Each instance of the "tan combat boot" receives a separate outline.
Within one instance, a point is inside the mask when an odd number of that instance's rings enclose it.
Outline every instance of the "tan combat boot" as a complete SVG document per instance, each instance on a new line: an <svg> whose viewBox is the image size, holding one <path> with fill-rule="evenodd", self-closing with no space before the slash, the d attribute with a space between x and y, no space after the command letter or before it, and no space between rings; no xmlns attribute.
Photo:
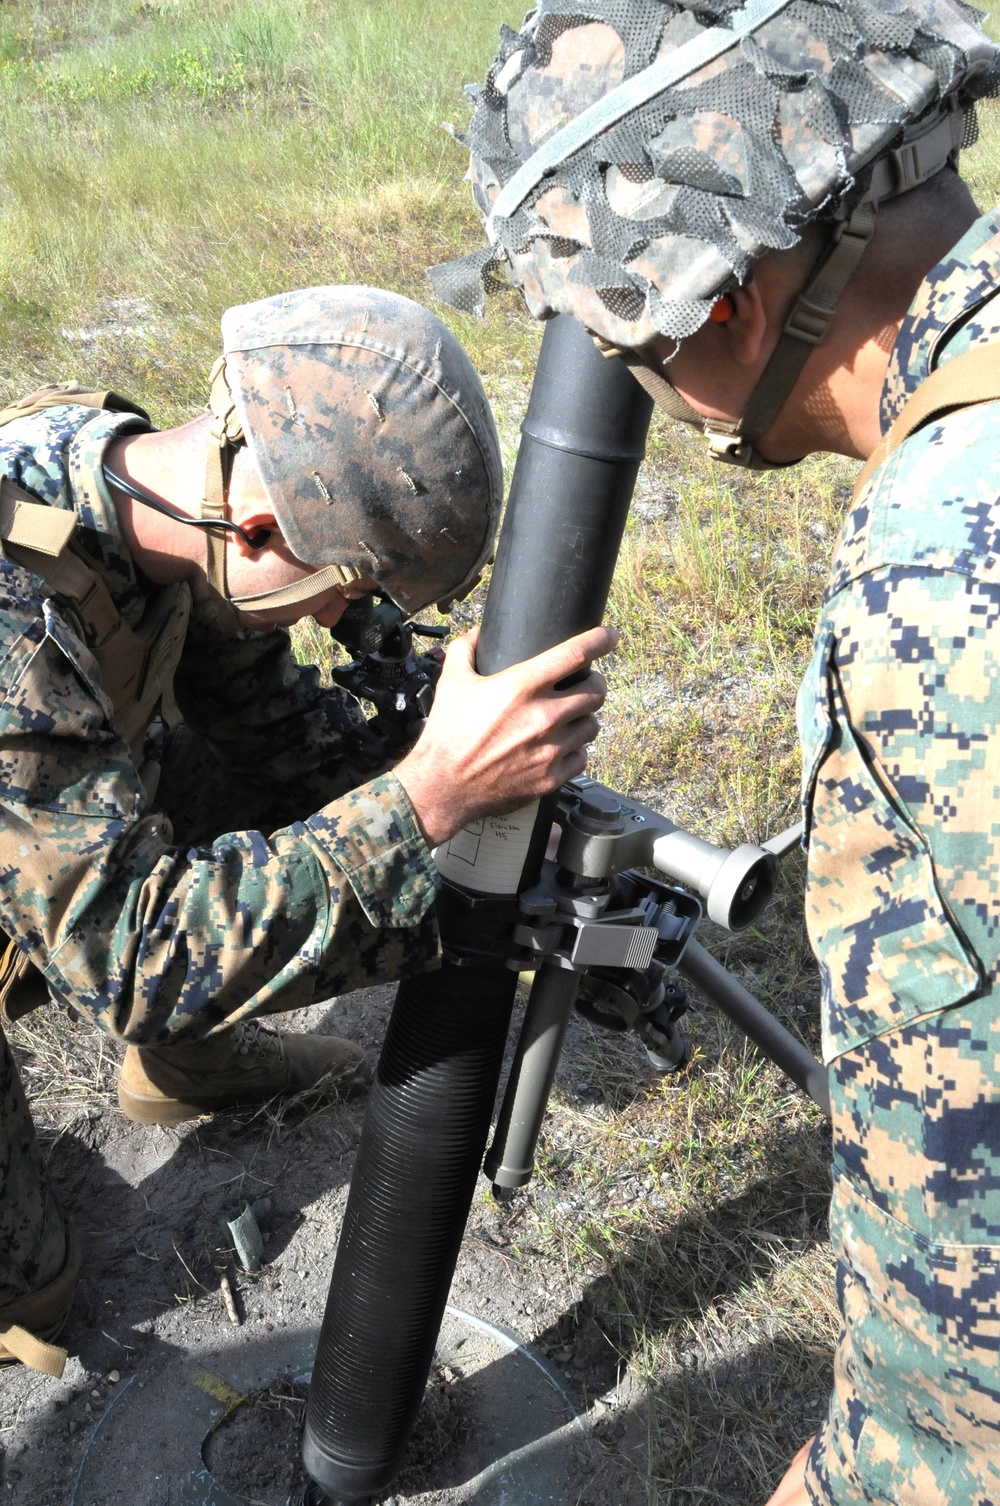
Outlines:
<svg viewBox="0 0 1000 1506"><path fill-rule="evenodd" d="M127 1049L118 1080L118 1102L127 1119L144 1124L172 1125L224 1108L255 1105L281 1094L295 1093L328 1079L344 1098L364 1090L370 1080L370 1071L363 1048L345 1039L304 1033L279 1035L252 1020L198 1043L166 1047Z"/></svg>
<svg viewBox="0 0 1000 1506"><path fill-rule="evenodd" d="M0 1307L0 1366L17 1363L55 1378L62 1376L67 1356L65 1350L51 1342L61 1331L68 1317L81 1267L81 1251L78 1237L71 1220L65 1219L66 1255L63 1271L45 1286Z"/></svg>

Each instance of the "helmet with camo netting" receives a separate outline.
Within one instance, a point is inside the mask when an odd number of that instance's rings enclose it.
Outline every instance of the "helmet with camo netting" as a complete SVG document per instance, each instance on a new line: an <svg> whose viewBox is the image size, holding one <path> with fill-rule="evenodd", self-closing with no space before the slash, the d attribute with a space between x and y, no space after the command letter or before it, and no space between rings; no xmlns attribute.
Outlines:
<svg viewBox="0 0 1000 1506"><path fill-rule="evenodd" d="M628 353L664 336L679 342L703 325L720 294L748 280L756 258L796 245L806 224L828 220L832 232L744 417L738 425L707 423L660 378L655 395L673 415L705 428L717 456L746 464L760 463L753 447L781 407L873 233L876 204L925 182L976 138L975 101L1000 90L1000 52L979 28L979 13L959 0L801 0L691 0L542 0L518 32L503 28L499 53L483 85L469 89L476 108L462 142L472 154L469 177L488 230L489 247L430 271L437 296L467 312L482 312L484 295L515 284L535 318L570 312L609 345Z"/></svg>

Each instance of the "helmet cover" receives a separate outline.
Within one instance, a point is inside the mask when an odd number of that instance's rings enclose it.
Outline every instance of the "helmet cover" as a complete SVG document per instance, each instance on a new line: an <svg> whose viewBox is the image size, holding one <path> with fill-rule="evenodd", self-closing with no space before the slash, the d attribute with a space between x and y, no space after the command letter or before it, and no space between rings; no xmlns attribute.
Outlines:
<svg viewBox="0 0 1000 1506"><path fill-rule="evenodd" d="M488 400L469 358L446 326L422 306L395 293L359 286L333 286L300 290L229 309L222 318L226 376L246 441L285 540L297 558L310 565L347 564L372 577L404 610L412 611L468 588L491 552L502 496L502 468L497 435Z"/></svg>
<svg viewBox="0 0 1000 1506"><path fill-rule="evenodd" d="M1000 89L1000 52L978 26L979 13L959 0L748 0L745 6L720 0L542 0L518 32L502 28L500 50L483 86L469 88L476 109L461 142L471 151L469 176L492 243L488 249L429 271L438 297L468 312L482 312L484 294L517 285L535 318L566 311L616 347L640 347L662 335L681 340L703 325L718 294L748 278L754 261L768 251L793 247L806 223L844 216L863 195L874 163L903 142L908 129L954 107L966 111L963 146L976 139L974 101Z"/></svg>

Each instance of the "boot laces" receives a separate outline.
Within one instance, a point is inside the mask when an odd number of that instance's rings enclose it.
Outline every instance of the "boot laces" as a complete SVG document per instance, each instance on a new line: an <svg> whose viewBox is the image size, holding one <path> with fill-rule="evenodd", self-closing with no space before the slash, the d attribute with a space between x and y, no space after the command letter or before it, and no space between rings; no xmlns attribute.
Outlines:
<svg viewBox="0 0 1000 1506"><path fill-rule="evenodd" d="M243 1057L256 1056L260 1057L277 1054L283 1060L284 1052L280 1034L263 1026L257 1020L239 1023L235 1028L236 1040L234 1044L236 1052Z"/></svg>

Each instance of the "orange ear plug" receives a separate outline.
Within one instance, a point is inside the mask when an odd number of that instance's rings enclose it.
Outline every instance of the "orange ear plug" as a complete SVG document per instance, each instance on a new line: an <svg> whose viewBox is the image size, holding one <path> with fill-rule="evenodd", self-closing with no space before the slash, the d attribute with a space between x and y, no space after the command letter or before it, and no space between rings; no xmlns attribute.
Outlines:
<svg viewBox="0 0 1000 1506"><path fill-rule="evenodd" d="M712 306L709 317L712 322L726 322L735 314L735 306L731 298L728 294L720 297Z"/></svg>

